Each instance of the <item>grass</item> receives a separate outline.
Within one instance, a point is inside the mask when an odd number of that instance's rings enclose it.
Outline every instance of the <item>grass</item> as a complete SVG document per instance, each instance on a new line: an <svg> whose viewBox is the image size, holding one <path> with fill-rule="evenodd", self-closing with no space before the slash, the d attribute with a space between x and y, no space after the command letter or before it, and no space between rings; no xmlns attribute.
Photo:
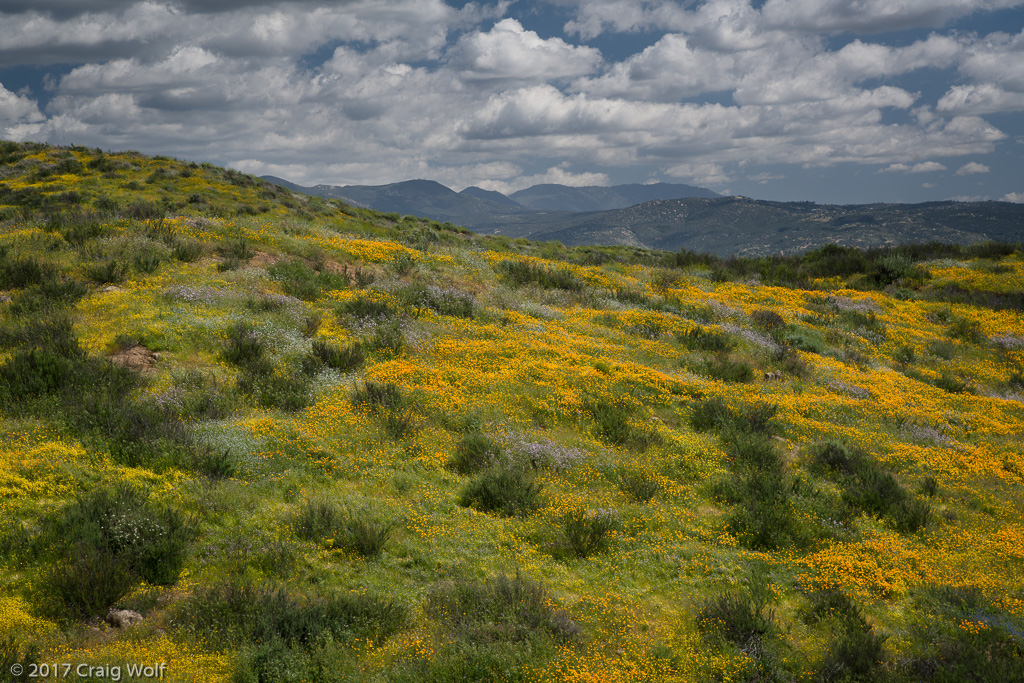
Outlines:
<svg viewBox="0 0 1024 683"><path fill-rule="evenodd" d="M1011 245L908 245L871 251L832 247L761 259L734 259L624 247L569 247L471 233L456 226L294 195L236 171L134 154L0 142L0 577L0 653L5 661L174 661L170 680L606 681L781 680L1014 680L1021 677L1019 571L1022 404L1021 254ZM127 631L91 628L110 606L138 609L146 621ZM114 290L101 270L113 261L126 271ZM140 369L125 367L128 350L146 357Z"/></svg>

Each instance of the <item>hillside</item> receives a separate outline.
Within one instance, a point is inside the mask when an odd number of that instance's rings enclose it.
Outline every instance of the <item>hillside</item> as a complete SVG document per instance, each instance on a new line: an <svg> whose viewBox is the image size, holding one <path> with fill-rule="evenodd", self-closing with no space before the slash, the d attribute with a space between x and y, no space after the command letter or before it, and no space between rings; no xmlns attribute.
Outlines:
<svg viewBox="0 0 1024 683"><path fill-rule="evenodd" d="M867 251L832 246L782 258L738 259L626 247L575 247L482 235L427 219L386 215L286 189L230 170L143 155L3 142L0 151L0 662L18 680L55 680L52 663L85 666L96 680L128 680L129 666L166 664L167 681L554 681L1019 680L1024 674L1024 453L1024 254L1007 244L931 244Z"/></svg>
<svg viewBox="0 0 1024 683"><path fill-rule="evenodd" d="M670 250L686 249L722 255L759 256L780 252L793 253L829 244L868 248L934 240L964 244L987 240L1024 242L1024 205L1005 202L936 202L920 204L821 205L810 202L775 202L738 197L711 199L696 198L648 202L623 209L569 217L557 228L530 232L528 236L533 239L560 241L568 245L601 244L620 244Z"/></svg>

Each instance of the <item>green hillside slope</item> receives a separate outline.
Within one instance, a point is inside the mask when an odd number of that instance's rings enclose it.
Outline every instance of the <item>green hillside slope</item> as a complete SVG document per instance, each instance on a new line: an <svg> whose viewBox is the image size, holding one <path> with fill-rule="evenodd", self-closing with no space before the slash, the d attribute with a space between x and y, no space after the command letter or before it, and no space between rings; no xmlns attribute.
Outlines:
<svg viewBox="0 0 1024 683"><path fill-rule="evenodd" d="M55 680L85 670L93 680L130 680L131 667L152 666L170 681L473 681L1016 680L1024 676L1024 452L1024 258L1011 245L928 245L868 252L832 247L793 257L738 260L620 247L576 247L476 235L449 224L354 209L338 201L301 196L233 171L136 154L0 142L0 664L18 680Z"/></svg>

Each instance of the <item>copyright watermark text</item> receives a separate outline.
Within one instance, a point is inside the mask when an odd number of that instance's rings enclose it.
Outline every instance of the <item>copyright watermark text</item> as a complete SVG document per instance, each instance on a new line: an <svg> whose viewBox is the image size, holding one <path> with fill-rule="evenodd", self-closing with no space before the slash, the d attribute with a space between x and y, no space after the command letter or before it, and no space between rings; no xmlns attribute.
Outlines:
<svg viewBox="0 0 1024 683"><path fill-rule="evenodd" d="M165 679L167 664L163 662L148 664L105 665L77 664L65 662L35 663L31 662L26 664L16 663L10 666L10 672L15 679L59 679L66 678L89 679L105 679L113 681L148 679Z"/></svg>

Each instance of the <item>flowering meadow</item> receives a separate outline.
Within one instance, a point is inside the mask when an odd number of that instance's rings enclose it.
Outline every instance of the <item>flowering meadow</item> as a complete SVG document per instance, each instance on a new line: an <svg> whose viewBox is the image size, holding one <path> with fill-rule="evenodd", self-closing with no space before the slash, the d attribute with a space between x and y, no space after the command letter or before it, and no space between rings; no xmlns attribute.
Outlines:
<svg viewBox="0 0 1024 683"><path fill-rule="evenodd" d="M1024 680L1024 254L1016 244L920 245L863 251L826 246L798 256L743 261L622 247L578 248L473 234L456 226L302 196L231 170L130 153L0 142L0 660L14 680L59 680L66 662L101 680L129 680L129 667L165 664L167 681L204 681L943 681ZM142 621L120 629L104 620L111 608L138 611Z"/></svg>

